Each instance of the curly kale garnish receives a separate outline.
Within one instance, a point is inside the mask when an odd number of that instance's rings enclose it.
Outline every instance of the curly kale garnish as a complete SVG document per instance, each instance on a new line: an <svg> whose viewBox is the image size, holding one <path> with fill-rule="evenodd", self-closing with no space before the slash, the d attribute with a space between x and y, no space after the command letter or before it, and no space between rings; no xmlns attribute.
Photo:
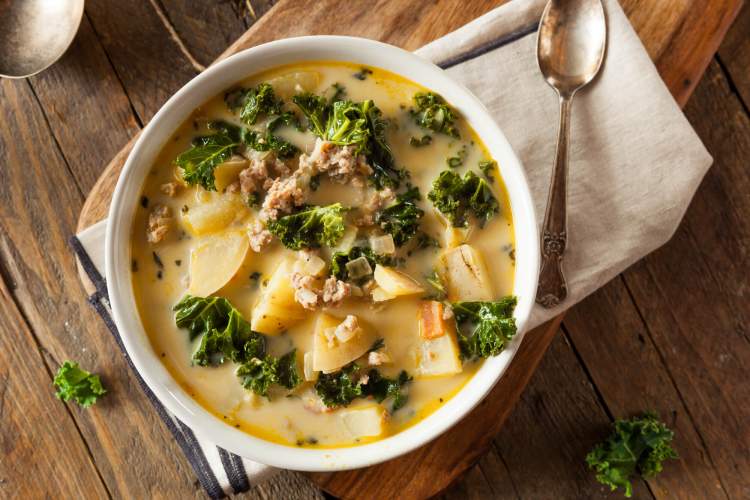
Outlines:
<svg viewBox="0 0 750 500"><path fill-rule="evenodd" d="M266 353L265 338L258 333L252 331L249 324L227 299L219 297L200 297L187 295L174 307L176 327L187 329L192 340L202 335L198 349L193 353L193 363L202 366L216 366L227 360L235 362L241 362L254 357L261 357Z"/></svg>
<svg viewBox="0 0 750 500"><path fill-rule="evenodd" d="M391 413L405 406L408 397L404 386L413 379L405 371L401 372L397 378L393 379L385 377L376 369L371 369L363 376L361 367L355 363L351 363L340 370L329 374L321 373L315 385L316 392L326 406L332 408L348 406L356 398L372 397L379 403L391 397L392 402Z"/></svg>
<svg viewBox="0 0 750 500"><path fill-rule="evenodd" d="M481 226L498 212L499 205L489 185L486 181L470 171L465 174L463 178L458 174L449 170L440 173L437 179L432 183L432 189L428 194L428 198L439 211L448 218L454 227L464 227L468 225L468 215L473 214Z"/></svg>
<svg viewBox="0 0 750 500"><path fill-rule="evenodd" d="M236 373L243 387L261 396L268 397L269 388L274 384L280 385L290 390L300 384L302 380L297 367L296 348L279 358L268 355L264 357L254 357L245 362L237 369Z"/></svg>
<svg viewBox="0 0 750 500"><path fill-rule="evenodd" d="M324 97L304 92L293 97L293 101L307 118L309 130L322 139L341 146L352 146L358 154L364 154L373 171L370 181L378 190L386 187L397 188L405 175L404 171L395 167L395 160L385 137L387 122L382 119L382 113L372 100L357 102L342 100L331 102Z"/></svg>
<svg viewBox="0 0 750 500"><path fill-rule="evenodd" d="M334 253L331 258L331 274L338 279L344 281L348 281L349 277L346 264L360 257L365 257L373 270L377 264L389 266L393 264L393 259L385 255L380 255L373 252L370 248L358 246L354 246L346 252L340 251Z"/></svg>
<svg viewBox="0 0 750 500"><path fill-rule="evenodd" d="M665 460L678 458L677 452L670 446L675 434L660 421L655 414L648 412L642 416L628 420L616 420L613 432L604 442L597 445L586 457L588 467L596 471L596 479L601 483L610 487L612 491L622 486L626 497L632 497L631 477L638 473L647 479L661 472Z"/></svg>
<svg viewBox="0 0 750 500"><path fill-rule="evenodd" d="M277 220L268 222L267 228L270 232L279 238L283 245L294 250L300 250L304 248L315 248L323 245L330 246L335 246L343 235L345 229L344 216L346 209L339 203L322 207L314 206L306 208L296 213L282 217Z"/></svg>
<svg viewBox="0 0 750 500"><path fill-rule="evenodd" d="M517 301L515 296L508 296L497 302L459 302L451 303L459 330L459 344L463 359L484 358L497 355L501 352L516 333L516 325L513 314Z"/></svg>
<svg viewBox="0 0 750 500"><path fill-rule="evenodd" d="M392 235L395 245L400 247L409 241L417 232L419 228L420 221L425 212L417 206L416 202L422 199L418 187L410 187L407 191L399 195L394 203L376 214L376 223L385 232Z"/></svg>
<svg viewBox="0 0 750 500"><path fill-rule="evenodd" d="M268 151L273 151L278 158L285 159L290 158L299 152L297 147L274 134L275 130L279 127L283 125L298 127L299 123L296 115L290 112L285 112L268 121L265 134L249 129L243 129L241 135L242 142L252 149L263 152Z"/></svg>
<svg viewBox="0 0 750 500"><path fill-rule="evenodd" d="M173 162L182 169L182 178L190 186L199 185L208 190L216 190L214 175L214 170L217 166L230 158L236 151L240 143L240 139L224 131L220 131L215 134L198 137L192 141L191 148L180 154Z"/></svg>
<svg viewBox="0 0 750 500"><path fill-rule="evenodd" d="M487 179L491 182L494 182L494 178L493 174L497 169L497 162L493 160L489 159L490 160L483 160L478 163L478 167L485 177Z"/></svg>
<svg viewBox="0 0 750 500"><path fill-rule="evenodd" d="M457 118L453 110L448 106L440 95L432 92L420 92L413 96L415 108L411 109L410 112L418 125L426 129L445 134L455 138L459 138L459 132L454 123Z"/></svg>
<svg viewBox="0 0 750 500"><path fill-rule="evenodd" d="M68 360L62 364L54 378L53 383L57 388L56 396L63 401L73 400L81 406L87 408L96 403L99 397L103 395L107 392L102 385L99 376L91 373L79 367L78 363Z"/></svg>
<svg viewBox="0 0 750 500"><path fill-rule="evenodd" d="M242 122L253 126L261 116L277 115L281 113L283 101L276 97L273 87L267 83L260 83L257 87L249 89L240 89L225 95L225 102L229 108L233 111L240 109L240 118Z"/></svg>

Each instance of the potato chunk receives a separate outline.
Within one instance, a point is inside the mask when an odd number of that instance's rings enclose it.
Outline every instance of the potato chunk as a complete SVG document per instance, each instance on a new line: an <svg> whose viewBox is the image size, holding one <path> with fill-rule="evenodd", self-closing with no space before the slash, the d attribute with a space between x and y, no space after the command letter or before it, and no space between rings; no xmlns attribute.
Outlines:
<svg viewBox="0 0 750 500"><path fill-rule="evenodd" d="M191 207L187 211L182 213L182 220L186 228L192 235L199 236L220 231L224 229L236 219L248 214L247 208L239 196L212 193L204 198L207 200Z"/></svg>
<svg viewBox="0 0 750 500"><path fill-rule="evenodd" d="M233 278L245 261L249 246L249 240L244 232L234 231L204 238L191 250L190 259L190 277L189 292L193 295L205 297L214 293L223 287Z"/></svg>
<svg viewBox="0 0 750 500"><path fill-rule="evenodd" d="M291 275L293 267L293 261L285 258L276 269L270 278L252 312L251 326L252 330L268 335L277 335L297 323L305 317L305 311L294 299L294 290L291 283Z"/></svg>
<svg viewBox="0 0 750 500"><path fill-rule="evenodd" d="M357 321L358 329L350 336L337 335L336 330L345 320L333 316L326 313L320 313L317 319L314 331L313 348L313 370L329 373L337 370L366 353L376 340L375 333L361 321ZM344 343L341 338L347 339Z"/></svg>
<svg viewBox="0 0 750 500"><path fill-rule="evenodd" d="M372 437L381 435L384 430L384 424L385 410L378 405L370 405L372 406L362 407L344 410L340 412L340 416L343 426L349 433L352 438Z"/></svg>
<svg viewBox="0 0 750 500"><path fill-rule="evenodd" d="M417 376L433 376L450 375L462 372L462 365L459 354L460 354L455 329L448 331L442 336L429 340L422 340L417 352Z"/></svg>
<svg viewBox="0 0 750 500"><path fill-rule="evenodd" d="M243 156L235 155L228 160L220 164L214 169L215 187L218 192L222 192L232 183L237 180L240 172L248 166L248 161Z"/></svg>
<svg viewBox="0 0 750 500"><path fill-rule="evenodd" d="M286 100L291 99L294 95L305 92L315 92L321 79L321 73L313 71L299 71L281 75L270 80L268 82L274 89L275 94L279 97Z"/></svg>
<svg viewBox="0 0 750 500"><path fill-rule="evenodd" d="M424 292L423 287L407 275L392 268L376 265L374 273L374 279L378 286L387 294L395 297L399 296L416 294Z"/></svg>
<svg viewBox="0 0 750 500"><path fill-rule="evenodd" d="M438 272L442 280L446 285L448 293L448 299L453 302L458 301L485 301L493 299L492 286L481 255L478 251L469 245L465 244L447 251L441 256L438 267Z"/></svg>

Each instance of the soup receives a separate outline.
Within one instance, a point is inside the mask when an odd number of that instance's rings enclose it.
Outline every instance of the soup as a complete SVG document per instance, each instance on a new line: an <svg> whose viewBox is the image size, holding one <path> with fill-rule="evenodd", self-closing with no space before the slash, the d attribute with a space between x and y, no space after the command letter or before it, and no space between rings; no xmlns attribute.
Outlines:
<svg viewBox="0 0 750 500"><path fill-rule="evenodd" d="M197 108L165 144L145 181L131 236L132 280L141 321L164 365L185 390L216 417L252 435L289 446L326 447L358 445L391 436L427 417L460 390L487 357L499 354L515 332L513 313L514 246L511 212L498 167L468 123L437 94L384 70L334 62L318 62L281 67L251 77Z"/></svg>

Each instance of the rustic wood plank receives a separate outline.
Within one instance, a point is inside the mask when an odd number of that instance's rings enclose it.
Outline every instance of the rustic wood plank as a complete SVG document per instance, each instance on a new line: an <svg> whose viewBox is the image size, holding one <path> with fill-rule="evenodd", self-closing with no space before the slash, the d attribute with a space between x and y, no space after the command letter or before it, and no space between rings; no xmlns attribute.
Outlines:
<svg viewBox="0 0 750 500"><path fill-rule="evenodd" d="M57 369L57 361L73 359L102 374L113 397L104 398L95 412L72 412L109 490L114 496L139 497L173 494L188 497L201 493L194 483L194 475L185 462L172 459L182 454L158 418L154 418L146 400L113 339L87 302L78 280L73 257L67 245L82 203L82 196L58 149L27 81L1 80L0 85L0 121L11 126L0 127L0 148L4 181L0 185L0 253L8 279L17 284L12 293L43 350L50 353L45 359L50 372ZM21 350L36 350L35 345L18 345ZM33 463L18 463L19 467L33 468Z"/></svg>
<svg viewBox="0 0 750 500"><path fill-rule="evenodd" d="M622 280L618 278L568 312L564 324L574 344L605 403L615 418L628 418L653 409L675 432L675 445L681 460L669 462L663 473L648 481L658 498L726 498L726 492L722 489L717 472L710 458L714 450L706 448L690 416L691 409L685 405L680 392L675 388L668 368L664 364Z"/></svg>
<svg viewBox="0 0 750 500"><path fill-rule="evenodd" d="M115 70L124 87L141 122L146 123L165 101L186 82L197 74L198 70L189 59L178 42L167 30L150 0L132 0L125 2L114 0L98 0L86 3L85 11Z"/></svg>
<svg viewBox="0 0 750 500"><path fill-rule="evenodd" d="M0 498L106 498L108 493L71 417L63 403L55 398L52 379L37 348L31 332L15 304L6 284L0 275L0 338L0 454ZM44 480L54 476L55 481ZM0 241L6 236L0 235Z"/></svg>
<svg viewBox="0 0 750 500"><path fill-rule="evenodd" d="M73 44L60 61L45 71L33 77L29 80L41 104L55 138L78 185L85 194L89 192L102 172L104 166L117 152L140 129L128 98L86 16L85 15Z"/></svg>
<svg viewBox="0 0 750 500"><path fill-rule="evenodd" d="M661 20L667 24L674 24L678 27L665 45L659 57L655 62L661 76L665 83L681 106L685 105L720 44L742 5L742 0L712 0L708 2L693 1L682 18ZM652 6L659 5L660 1L654 4L648 3ZM634 25L640 35L639 26ZM621 2L627 5L627 1Z"/></svg>
<svg viewBox="0 0 750 500"><path fill-rule="evenodd" d="M439 493L488 450L493 438L511 411L558 328L560 318L527 333L516 356L504 375L486 398L456 426L462 432L446 432L429 444L399 458L367 468L330 474L306 474L327 491L340 498L386 498L415 499L429 497Z"/></svg>
<svg viewBox="0 0 750 500"><path fill-rule="evenodd" d="M719 52L719 58L729 74L731 79L743 101L745 110L750 109L750 63L750 19L750 4L745 4L720 47Z"/></svg>
<svg viewBox="0 0 750 500"><path fill-rule="evenodd" d="M239 38L250 26L264 15L272 6L274 2L270 0L251 0L252 12L241 2L228 1L218 2L196 2L189 0L161 0L160 3L173 27L187 49L199 63L205 66L210 65L225 49Z"/></svg>
<svg viewBox="0 0 750 500"><path fill-rule="evenodd" d="M750 177L746 160L750 155L750 119L716 63L712 63L706 75L686 109L686 113L715 159L715 165L708 173L687 213L684 221L671 242L625 273L625 280L647 325L650 336L688 410L707 452L706 458L715 465L721 483L730 498L745 498L750 490L750 455L747 444L750 440L750 387L747 383L747 369L750 364L750 345L747 326L750 315L746 296L750 283L750 261L747 257L750 226L747 216L750 211Z"/></svg>

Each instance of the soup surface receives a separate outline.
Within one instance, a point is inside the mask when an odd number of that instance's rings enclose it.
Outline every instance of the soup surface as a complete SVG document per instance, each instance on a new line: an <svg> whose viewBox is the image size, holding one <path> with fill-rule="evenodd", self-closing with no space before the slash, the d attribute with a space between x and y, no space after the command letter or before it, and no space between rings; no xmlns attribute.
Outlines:
<svg viewBox="0 0 750 500"><path fill-rule="evenodd" d="M219 419L263 439L294 446L328 447L360 444L390 436L428 416L457 392L475 372L484 358L498 354L515 332L513 309L514 252L511 213L498 168L473 130L440 96L387 71L331 61L281 67L252 77L204 104L171 136L146 179L132 233L132 279L141 319L157 354L186 391Z"/></svg>

